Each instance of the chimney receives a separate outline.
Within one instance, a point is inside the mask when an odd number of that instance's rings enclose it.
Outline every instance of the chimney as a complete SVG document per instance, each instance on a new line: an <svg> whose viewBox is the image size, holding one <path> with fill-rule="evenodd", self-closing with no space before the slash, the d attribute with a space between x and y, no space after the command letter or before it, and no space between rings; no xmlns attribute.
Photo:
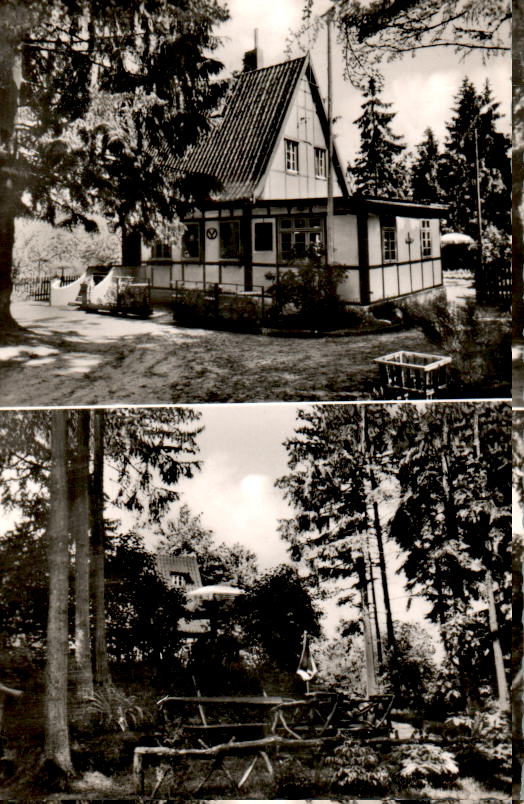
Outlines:
<svg viewBox="0 0 524 804"><path fill-rule="evenodd" d="M254 29L254 49L246 52L243 58L243 71L245 72L255 70L262 67L262 54L258 47L258 29Z"/></svg>

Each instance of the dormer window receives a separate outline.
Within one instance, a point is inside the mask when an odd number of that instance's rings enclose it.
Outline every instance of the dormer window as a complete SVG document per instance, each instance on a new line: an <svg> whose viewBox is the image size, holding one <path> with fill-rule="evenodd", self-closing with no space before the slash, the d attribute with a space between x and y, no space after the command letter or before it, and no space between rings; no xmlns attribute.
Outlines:
<svg viewBox="0 0 524 804"><path fill-rule="evenodd" d="M186 584L184 578L183 574L172 571L170 573L170 582L171 588L184 588Z"/></svg>
<svg viewBox="0 0 524 804"><path fill-rule="evenodd" d="M285 139L285 168L287 173L298 173L299 167L299 153L298 142L293 140Z"/></svg>

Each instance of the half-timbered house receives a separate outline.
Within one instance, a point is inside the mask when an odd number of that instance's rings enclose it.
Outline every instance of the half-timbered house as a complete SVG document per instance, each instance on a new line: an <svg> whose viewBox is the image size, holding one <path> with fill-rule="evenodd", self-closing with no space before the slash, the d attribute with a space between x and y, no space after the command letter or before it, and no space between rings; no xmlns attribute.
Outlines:
<svg viewBox="0 0 524 804"><path fill-rule="evenodd" d="M311 246L323 247L326 241L328 146L328 121L309 55L276 65L245 71L239 75L220 122L200 145L182 160L173 161L166 166L169 170L208 174L217 178L222 190L187 217L182 242L172 245L159 243L146 255L141 277L150 281L154 298L168 293L178 282L190 287L213 283L242 292L254 292L272 283L268 276L306 263ZM444 207L423 205L403 200L350 196L336 148L332 159L334 210L332 233L333 264L344 266L346 271L338 292L347 303L367 305L412 294L427 293L442 285L439 220L443 215Z"/></svg>

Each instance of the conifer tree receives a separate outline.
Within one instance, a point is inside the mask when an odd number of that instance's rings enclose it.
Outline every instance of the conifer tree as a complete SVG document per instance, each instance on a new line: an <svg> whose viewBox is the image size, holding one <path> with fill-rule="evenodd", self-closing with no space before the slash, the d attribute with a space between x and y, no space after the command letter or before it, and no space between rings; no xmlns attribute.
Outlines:
<svg viewBox="0 0 524 804"><path fill-rule="evenodd" d="M226 85L212 81L222 66L209 55L218 44L211 29L229 16L218 0L187 0L176 4L165 0L115 0L105 3L89 0L63 4L58 0L0 0L0 228L0 319L4 330L17 327L9 312L15 217L24 213L29 198L37 212L52 223L59 218L89 224L89 216L97 202L136 243L138 231L151 235L160 217L176 208L177 194L167 179L164 158L159 158L159 147L180 157L207 127L210 114ZM184 187L175 187L182 199L193 191L187 181Z"/></svg>
<svg viewBox="0 0 524 804"><path fill-rule="evenodd" d="M455 100L452 119L447 124L448 133L440 166L439 179L445 194L445 199L449 206L449 218L453 227L478 239L477 171L480 184L481 208L481 219L483 226L492 225L501 230L509 233L510 221L511 177L509 155L510 140L495 128L501 116L497 111L499 104L494 101L488 82L480 95L467 77L463 81Z"/></svg>
<svg viewBox="0 0 524 804"><path fill-rule="evenodd" d="M371 78L362 108L362 114L355 122L360 131L360 150L356 158L353 170L357 192L365 195L398 197L403 194L404 173L400 165L400 157L405 149L402 138L393 132L391 126L396 113L389 111L392 105L380 99L375 81Z"/></svg>
<svg viewBox="0 0 524 804"><path fill-rule="evenodd" d="M424 139L419 143L411 171L410 183L412 200L423 203L438 203L443 199L438 177L438 168L440 155L438 142L431 128L427 127L424 133Z"/></svg>

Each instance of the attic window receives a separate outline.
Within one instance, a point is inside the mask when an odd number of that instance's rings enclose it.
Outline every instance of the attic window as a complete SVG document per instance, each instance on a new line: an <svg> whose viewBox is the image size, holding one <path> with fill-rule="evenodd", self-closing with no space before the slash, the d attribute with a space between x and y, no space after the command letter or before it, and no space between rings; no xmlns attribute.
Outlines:
<svg viewBox="0 0 524 804"><path fill-rule="evenodd" d="M327 154L325 148L319 148L315 147L314 152L315 176L318 178L327 178Z"/></svg>
<svg viewBox="0 0 524 804"><path fill-rule="evenodd" d="M286 172L293 173L298 173L299 167L299 157L298 142L286 139L285 142L285 166Z"/></svg>
<svg viewBox="0 0 524 804"><path fill-rule="evenodd" d="M174 571L170 571L170 584L172 588L185 588L185 582L183 574Z"/></svg>

